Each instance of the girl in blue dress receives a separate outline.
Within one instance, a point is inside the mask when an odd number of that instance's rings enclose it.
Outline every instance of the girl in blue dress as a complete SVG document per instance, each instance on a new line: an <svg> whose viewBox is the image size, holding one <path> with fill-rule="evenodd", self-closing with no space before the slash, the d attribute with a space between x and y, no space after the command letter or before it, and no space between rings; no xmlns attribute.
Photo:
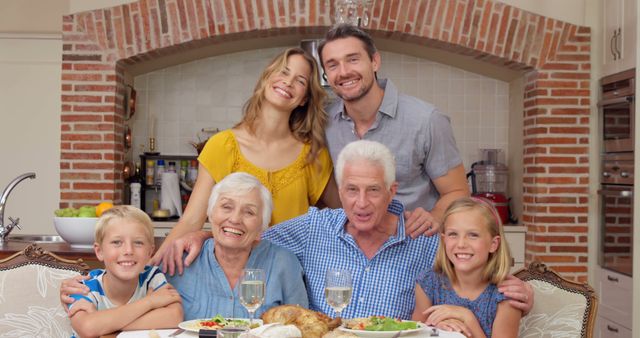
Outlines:
<svg viewBox="0 0 640 338"><path fill-rule="evenodd" d="M451 204L445 213L439 246L433 268L419 273L416 280L416 305L413 315L413 319L444 330L461 332L468 337L517 337L521 311L511 306L504 295L499 292L496 285L506 278L509 272L511 261L508 244L502 240L504 236L500 219L495 209L485 200L471 197L457 200Z"/></svg>

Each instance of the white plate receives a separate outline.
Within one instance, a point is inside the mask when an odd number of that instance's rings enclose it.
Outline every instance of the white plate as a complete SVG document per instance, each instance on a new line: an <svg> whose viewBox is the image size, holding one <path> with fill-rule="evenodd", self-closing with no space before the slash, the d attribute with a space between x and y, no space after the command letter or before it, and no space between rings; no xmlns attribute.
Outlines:
<svg viewBox="0 0 640 338"><path fill-rule="evenodd" d="M391 338L395 336L399 331L371 331L351 329L346 328L341 325L340 330L354 334L360 337L381 338ZM400 336L402 336L421 331L428 326L420 322L416 322L417 326L417 329L402 330Z"/></svg>
<svg viewBox="0 0 640 338"><path fill-rule="evenodd" d="M200 329L199 324L200 321L207 321L212 319L210 318L206 318L202 319L198 319L186 321L179 323L178 327L187 331L194 332L198 333ZM225 318L228 320L242 320L247 322L251 321L247 318ZM254 319L253 322L258 324L259 326L263 325L263 321L260 319Z"/></svg>

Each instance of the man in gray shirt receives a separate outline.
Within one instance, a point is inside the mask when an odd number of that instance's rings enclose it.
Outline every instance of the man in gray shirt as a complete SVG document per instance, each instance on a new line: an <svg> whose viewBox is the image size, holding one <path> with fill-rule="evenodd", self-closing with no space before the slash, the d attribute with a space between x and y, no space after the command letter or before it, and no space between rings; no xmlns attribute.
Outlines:
<svg viewBox="0 0 640 338"><path fill-rule="evenodd" d="M381 64L381 58L370 36L360 29L350 25L339 25L329 31L318 48L318 53L329 83L336 95L341 98L328 109L329 119L326 131L329 151L334 160L345 145L359 139L373 140L384 144L395 154L397 165L397 179L399 186L396 198L400 200L408 210L423 209L430 212L430 229L426 235L436 234L442 214L449 204L457 198L469 196L469 191L462 162L458 152L449 119L430 104L399 92L393 83L387 79L378 80L376 74ZM422 233L414 229L408 229L409 233Z"/></svg>

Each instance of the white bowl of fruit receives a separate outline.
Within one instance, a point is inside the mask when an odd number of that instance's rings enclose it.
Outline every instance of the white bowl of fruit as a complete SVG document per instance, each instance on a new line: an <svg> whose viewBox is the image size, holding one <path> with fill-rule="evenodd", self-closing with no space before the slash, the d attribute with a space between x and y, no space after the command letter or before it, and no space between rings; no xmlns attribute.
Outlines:
<svg viewBox="0 0 640 338"><path fill-rule="evenodd" d="M96 210L94 206L83 206L77 209L75 208L69 208L59 209L55 211L54 224L56 230L63 239L73 247L86 248L91 248L94 242L95 226L98 218L96 214Z"/></svg>

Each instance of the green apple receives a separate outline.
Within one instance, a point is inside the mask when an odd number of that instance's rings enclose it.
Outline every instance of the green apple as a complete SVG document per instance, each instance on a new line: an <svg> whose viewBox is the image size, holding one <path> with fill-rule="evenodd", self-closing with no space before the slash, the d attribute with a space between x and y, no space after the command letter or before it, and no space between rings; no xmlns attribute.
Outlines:
<svg viewBox="0 0 640 338"><path fill-rule="evenodd" d="M96 210L95 206L92 206L86 205L79 208L79 212L78 217L97 217L96 214Z"/></svg>
<svg viewBox="0 0 640 338"><path fill-rule="evenodd" d="M55 216L60 217L96 217L96 210L95 206L86 205L77 209L72 207L65 208L61 209L58 209L54 211Z"/></svg>

